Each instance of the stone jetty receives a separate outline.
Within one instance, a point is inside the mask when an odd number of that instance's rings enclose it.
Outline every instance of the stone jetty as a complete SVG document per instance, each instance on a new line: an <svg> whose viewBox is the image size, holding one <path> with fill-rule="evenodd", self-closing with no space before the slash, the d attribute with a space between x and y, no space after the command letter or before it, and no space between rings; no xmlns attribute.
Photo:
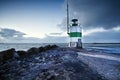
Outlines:
<svg viewBox="0 0 120 80"><path fill-rule="evenodd" d="M4 51L0 52L0 80L109 80L114 78L114 80L119 80L119 74L118 72L118 76L111 78L107 76L103 75L98 71L100 70L94 69L98 67L95 67L91 66L89 60L90 60L93 58L89 59L83 55L80 55L79 52L81 52L84 54L88 54L88 53L92 54L93 53L83 49L79 50L79 49L63 47L59 47L56 45L48 45L46 46L37 48L35 47L28 49L30 50L24 51L16 51L15 49L11 49ZM118 65L117 66L120 71L120 66L118 61ZM83 60L86 58L87 61ZM98 64L99 66L101 65L99 64Z"/></svg>

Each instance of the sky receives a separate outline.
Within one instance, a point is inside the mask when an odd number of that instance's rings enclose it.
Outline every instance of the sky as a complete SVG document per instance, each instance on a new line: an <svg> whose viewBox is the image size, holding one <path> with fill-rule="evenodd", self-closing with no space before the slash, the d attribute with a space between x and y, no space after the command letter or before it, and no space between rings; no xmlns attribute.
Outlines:
<svg viewBox="0 0 120 80"><path fill-rule="evenodd" d="M66 33L66 0L0 0L0 41L3 42L10 42L14 43L18 42L23 43L23 42L44 43L52 43L57 42L61 43L68 42L69 37ZM70 20L74 18L77 18L83 29L83 36L82 41L87 43L91 42L92 43L98 42L115 43L120 42L120 8L120 0L69 0Z"/></svg>

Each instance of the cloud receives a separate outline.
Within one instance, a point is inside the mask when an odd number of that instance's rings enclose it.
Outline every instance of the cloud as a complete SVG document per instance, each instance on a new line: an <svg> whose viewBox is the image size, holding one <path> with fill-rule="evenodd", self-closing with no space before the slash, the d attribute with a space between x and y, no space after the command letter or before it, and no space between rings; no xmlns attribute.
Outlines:
<svg viewBox="0 0 120 80"><path fill-rule="evenodd" d="M105 32L108 31L102 28L93 28L95 29L91 29L83 31L83 36L88 36L95 33L101 32Z"/></svg>
<svg viewBox="0 0 120 80"><path fill-rule="evenodd" d="M103 30L100 31L91 33L87 35L83 36L83 42L89 43L93 42L92 43L96 42L105 43L116 43L114 42L119 43L120 43L120 39L119 34L120 36L120 31L117 31L113 29L109 29L111 30L105 30L101 31Z"/></svg>
<svg viewBox="0 0 120 80"><path fill-rule="evenodd" d="M114 42L120 42L120 38L119 36L120 32L119 27L118 28L114 28L112 29L106 30L102 28L101 29L97 28L89 30L88 30L82 34L84 35L82 39L83 42L86 43L93 42L91 43L98 42L104 42L102 43L107 42L107 43ZM54 36L49 34L45 34L47 35L43 38L29 37L23 37L25 36L19 37L21 36L17 37L13 37L15 36L13 34L11 38L10 36L12 35L8 36L7 34L7 38L5 35L4 37L0 35L0 41L6 43L68 43L69 41L69 37L67 36L62 36L64 35L58 36ZM10 29L8 30L7 28L8 31L11 30L11 31L10 33L15 31L17 30L14 30ZM2 34L4 30L2 29L0 32L1 33L2 30ZM17 31L17 32L22 33L22 32Z"/></svg>
<svg viewBox="0 0 120 80"><path fill-rule="evenodd" d="M27 35L25 33L12 29L4 28L0 28L0 41L3 42L20 42L25 39L24 36L25 35Z"/></svg>
<svg viewBox="0 0 120 80"><path fill-rule="evenodd" d="M0 36L5 38L10 37L23 37L23 35L27 35L26 34L19 31L17 31L13 29L1 28L0 31Z"/></svg>
<svg viewBox="0 0 120 80"><path fill-rule="evenodd" d="M62 33L57 33L45 34L47 35L43 38L29 37L25 37L23 36L27 34L24 33L19 31L17 31L13 29L4 28L0 28L0 42L9 43L64 43L68 41L66 36L61 36L64 34Z"/></svg>
<svg viewBox="0 0 120 80"><path fill-rule="evenodd" d="M50 35L58 36L62 35L62 33L50 33Z"/></svg>
<svg viewBox="0 0 120 80"><path fill-rule="evenodd" d="M79 23L80 23L83 29L83 37L82 41L87 43L88 42L104 42L102 43L106 42L108 43L109 42L120 42L120 36L119 38L120 32L120 9L119 11L120 4L120 0L69 0L70 17L70 20L74 18L75 18L79 19ZM59 25L58 26L61 30L66 31L66 18L63 18L63 19ZM71 25L71 20L70 23Z"/></svg>
<svg viewBox="0 0 120 80"><path fill-rule="evenodd" d="M84 25L85 29L93 27L102 27L106 29L108 29L119 26L120 24L120 0L74 0L76 1L72 0L68 0L71 2L69 2L70 4L71 16L77 16L79 19L82 25ZM77 14L74 14L75 13Z"/></svg>
<svg viewBox="0 0 120 80"><path fill-rule="evenodd" d="M102 27L105 29L110 29L115 27L120 26L120 0L69 0L70 17L70 21L73 18L78 18L80 23L83 25L83 29L86 29L84 30L88 29ZM59 27L63 30L65 31L66 29L66 19L65 17L61 23L58 27Z"/></svg>
<svg viewBox="0 0 120 80"><path fill-rule="evenodd" d="M118 31L120 31L120 26L118 27L113 28L113 30Z"/></svg>

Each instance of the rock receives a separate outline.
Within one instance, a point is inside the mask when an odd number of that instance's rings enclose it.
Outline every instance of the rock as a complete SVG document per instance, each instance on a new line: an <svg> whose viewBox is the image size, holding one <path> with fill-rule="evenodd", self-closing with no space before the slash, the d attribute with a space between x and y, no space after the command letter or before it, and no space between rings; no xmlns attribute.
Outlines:
<svg viewBox="0 0 120 80"><path fill-rule="evenodd" d="M52 75L54 76L52 76L46 80L56 80L56 76Z"/></svg>
<svg viewBox="0 0 120 80"><path fill-rule="evenodd" d="M58 46L57 45L53 45L50 47L54 48L58 48Z"/></svg>
<svg viewBox="0 0 120 80"><path fill-rule="evenodd" d="M39 47L39 52L43 52L46 51L44 47Z"/></svg>
<svg viewBox="0 0 120 80"><path fill-rule="evenodd" d="M15 58L19 58L20 57L16 51L14 54L14 56Z"/></svg>
<svg viewBox="0 0 120 80"><path fill-rule="evenodd" d="M50 50L51 49L51 45L48 45L44 47L46 51L47 50Z"/></svg>
<svg viewBox="0 0 120 80"><path fill-rule="evenodd" d="M27 54L27 52L25 51L17 51L18 55L21 57L28 55Z"/></svg>
<svg viewBox="0 0 120 80"><path fill-rule="evenodd" d="M29 54L34 54L39 53L39 49L34 47L32 48L31 48L26 52Z"/></svg>
<svg viewBox="0 0 120 80"><path fill-rule="evenodd" d="M48 71L40 73L38 77L37 76L35 80L56 80L56 76L50 72Z"/></svg>
<svg viewBox="0 0 120 80"><path fill-rule="evenodd" d="M56 45L48 45L44 47L39 47L39 52L44 52L48 50L53 49L59 47Z"/></svg>
<svg viewBox="0 0 120 80"><path fill-rule="evenodd" d="M47 47L47 49L53 49L59 47L56 45L49 45L45 47Z"/></svg>
<svg viewBox="0 0 120 80"><path fill-rule="evenodd" d="M48 50L53 49L59 47L56 45L48 45L44 47L46 48L44 49Z"/></svg>
<svg viewBox="0 0 120 80"><path fill-rule="evenodd" d="M5 51L0 52L0 62L6 62L8 60L13 58L14 57L15 49L13 48Z"/></svg>

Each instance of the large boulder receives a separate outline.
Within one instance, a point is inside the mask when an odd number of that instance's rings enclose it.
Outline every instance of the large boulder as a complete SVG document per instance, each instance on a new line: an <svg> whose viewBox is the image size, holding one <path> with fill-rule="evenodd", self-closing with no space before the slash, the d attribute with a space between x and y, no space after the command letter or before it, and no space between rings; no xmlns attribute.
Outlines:
<svg viewBox="0 0 120 80"><path fill-rule="evenodd" d="M47 50L43 47L39 47L39 52L45 52Z"/></svg>
<svg viewBox="0 0 120 80"><path fill-rule="evenodd" d="M47 50L50 50L51 49L51 45L48 45L44 47L46 51Z"/></svg>
<svg viewBox="0 0 120 80"><path fill-rule="evenodd" d="M47 45L46 47L45 45L45 50L48 50L59 47L56 45Z"/></svg>
<svg viewBox="0 0 120 80"><path fill-rule="evenodd" d="M39 53L39 49L34 47L32 48L31 48L26 52L29 54L34 54Z"/></svg>
<svg viewBox="0 0 120 80"><path fill-rule="evenodd" d="M23 57L27 55L27 52L25 51L17 51L16 53L21 57Z"/></svg>
<svg viewBox="0 0 120 80"><path fill-rule="evenodd" d="M58 46L56 45L52 45L51 48L58 48Z"/></svg>
<svg viewBox="0 0 120 80"><path fill-rule="evenodd" d="M53 49L59 47L56 45L47 45L44 47L39 47L39 52L45 52L45 51Z"/></svg>
<svg viewBox="0 0 120 80"><path fill-rule="evenodd" d="M15 49L13 48L11 49L9 49L5 51L0 52L0 62L6 62L8 60L13 58L14 57Z"/></svg>

